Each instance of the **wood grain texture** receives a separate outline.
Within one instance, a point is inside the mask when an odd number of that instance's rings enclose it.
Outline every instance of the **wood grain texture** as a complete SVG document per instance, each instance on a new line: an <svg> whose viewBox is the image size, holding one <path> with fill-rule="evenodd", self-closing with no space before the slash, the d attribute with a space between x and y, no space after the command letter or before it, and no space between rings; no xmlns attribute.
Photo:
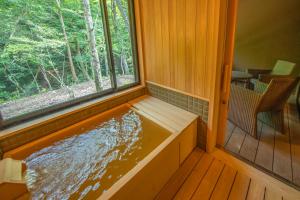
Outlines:
<svg viewBox="0 0 300 200"><path fill-rule="evenodd" d="M227 149L230 151L238 154L240 150L246 136L246 133L242 130L240 128L236 127L233 131L229 140L225 147Z"/></svg>
<svg viewBox="0 0 300 200"><path fill-rule="evenodd" d="M239 154L234 154L251 162L255 166L259 165L259 168L262 168L292 184L299 188L300 184L300 150L299 146L300 142L300 120L295 105L288 104L285 110L284 121L285 119L285 128L284 135L274 130L274 128L268 127L266 124L262 124L259 120L258 127L258 139L256 139L247 134L244 141L241 146ZM240 142L241 141L236 139L243 137L244 133L242 132L235 132L240 134L241 136L237 136L229 137L228 141L224 147L231 152L235 152ZM234 125L228 120L228 131L237 129L236 125Z"/></svg>
<svg viewBox="0 0 300 200"><path fill-rule="evenodd" d="M144 62L144 54L143 50L144 46L143 33L144 32L143 28L141 24L141 21L143 13L140 13L141 7L139 0L134 0L134 6L135 20L136 32L137 46L138 52L139 50L138 57L139 70L140 78L140 84L144 86L145 84L145 79Z"/></svg>
<svg viewBox="0 0 300 200"><path fill-rule="evenodd" d="M172 88L196 97L209 101L209 113L206 151L212 151L216 144L218 121L218 113L220 94L221 92L220 87L223 61L225 50L227 10L227 0L221 1L197 0L139 0L140 8L139 13L143 13L140 18L143 42L143 66L145 69L145 81Z"/></svg>
<svg viewBox="0 0 300 200"><path fill-rule="evenodd" d="M273 172L281 176L281 177L285 177L287 180L292 181L292 167L291 146L289 142L289 132L286 132L284 135L276 131L275 134L274 156L273 167Z"/></svg>
<svg viewBox="0 0 300 200"><path fill-rule="evenodd" d="M228 200L245 199L246 199L247 194L249 187L250 182L250 178L244 174L242 173L237 173L237 175L236 177L230 193Z"/></svg>
<svg viewBox="0 0 300 200"><path fill-rule="evenodd" d="M271 171L273 170L273 164L274 146L274 138L275 130L268 126L264 124L263 123L262 131L258 147L255 163Z"/></svg>
<svg viewBox="0 0 300 200"><path fill-rule="evenodd" d="M220 150L216 150L210 154L205 152L201 155L198 156L200 160L185 179L184 184L180 181L178 182L182 177L183 171L186 167L185 163L180 168L174 175L174 177L165 185L171 185L177 190L168 190L169 196L175 196L173 199L179 200L184 199L224 199L235 200L256 199L254 200L265 199L267 200L272 199L299 199L300 195L299 191L258 170L243 162ZM185 162L190 162L188 158ZM191 156L195 156L195 154L191 154ZM167 191L161 191L162 193Z"/></svg>
<svg viewBox="0 0 300 200"><path fill-rule="evenodd" d="M210 199L210 197L219 178L224 168L224 163L220 161L216 160L214 160L211 166L207 172L205 176L202 180L200 184L194 194L192 198L193 200L201 199L205 200L206 199Z"/></svg>
<svg viewBox="0 0 300 200"><path fill-rule="evenodd" d="M235 127L234 123L233 125L229 120L226 127L225 137L224 142L224 147L226 145L229 139L230 138L233 131Z"/></svg>
<svg viewBox="0 0 300 200"><path fill-rule="evenodd" d="M292 161L293 177L293 181L296 185L300 185L300 140L300 121L297 115L297 112L294 106L294 109L290 104L288 111L289 126L290 130L291 139L291 147Z"/></svg>
<svg viewBox="0 0 300 200"><path fill-rule="evenodd" d="M213 200L227 200L232 186L234 182L237 171L234 169L226 165L215 187L211 197L210 199Z"/></svg>
<svg viewBox="0 0 300 200"><path fill-rule="evenodd" d="M266 187L265 196L265 200L282 200L282 198L283 198L281 193L278 191L267 188Z"/></svg>
<svg viewBox="0 0 300 200"><path fill-rule="evenodd" d="M193 196L194 190L195 192L197 188L203 178L206 174L213 161L213 157L207 154L204 154L201 159L192 172L188 178L177 193L174 199L178 200L183 199L189 199Z"/></svg>
<svg viewBox="0 0 300 200"><path fill-rule="evenodd" d="M222 160L225 164L230 166L238 171L238 173L242 173L257 181L267 188L272 189L278 190L283 196L284 197L288 199L299 199L300 195L300 191L275 178L252 166L238 159L233 156L218 149L217 149L212 153L211 154L216 157L216 159Z"/></svg>
<svg viewBox="0 0 300 200"><path fill-rule="evenodd" d="M209 99L210 95L214 93L214 87L210 87L210 84L214 85L217 67L217 62L219 31L219 14L221 6L226 7L218 1L198 0L156 0L150 1L144 0L140 0L139 13L143 13L140 20L141 21L143 42L144 65L146 73L146 80L166 86L201 97Z"/></svg>
<svg viewBox="0 0 300 200"><path fill-rule="evenodd" d="M253 180L252 178L250 185L247 197L247 200L264 200L265 191L265 187L259 182L257 180Z"/></svg>
<svg viewBox="0 0 300 200"><path fill-rule="evenodd" d="M168 183L167 183L161 191L156 197L155 199L158 200L169 200L173 199L174 196L191 172L201 158L204 152L199 150L194 150L190 155L185 161L179 169L172 177Z"/></svg>
<svg viewBox="0 0 300 200"><path fill-rule="evenodd" d="M257 151L259 140L255 139L255 138L248 134L246 134L246 137L240 151L240 155L248 160L252 162L254 162ZM262 123L258 123L258 129L257 133L259 138L261 133L262 127Z"/></svg>

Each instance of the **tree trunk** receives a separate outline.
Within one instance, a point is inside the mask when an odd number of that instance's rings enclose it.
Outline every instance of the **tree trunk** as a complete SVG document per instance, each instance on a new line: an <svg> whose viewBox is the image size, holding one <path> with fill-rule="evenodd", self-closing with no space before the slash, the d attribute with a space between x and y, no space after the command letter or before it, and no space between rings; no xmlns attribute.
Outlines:
<svg viewBox="0 0 300 200"><path fill-rule="evenodd" d="M64 21L63 16L61 11L61 7L60 0L56 0L57 5L58 9L58 15L60 20L61 26L63 32L64 38L66 44L68 57L70 68L72 75L73 80L76 82L78 82L78 78L76 73L72 58L72 55L70 45L68 39L67 33L66 33Z"/></svg>
<svg viewBox="0 0 300 200"><path fill-rule="evenodd" d="M111 7L113 15L112 17L113 21L113 24L112 22L114 30L117 31L117 25L116 21L117 15L116 7L116 3L114 0L112 1L111 2Z"/></svg>
<svg viewBox="0 0 300 200"><path fill-rule="evenodd" d="M39 93L41 92L37 79L37 75L34 75L30 67L26 61L26 63L27 67L29 71L33 78L33 82L36 86L37 89ZM39 71L38 69L37 71Z"/></svg>
<svg viewBox="0 0 300 200"><path fill-rule="evenodd" d="M82 56L79 43L77 39L76 41L77 55L78 56L80 57L79 64L80 65L84 75L88 81L91 81L91 79L88 73L86 65L82 60Z"/></svg>
<svg viewBox="0 0 300 200"><path fill-rule="evenodd" d="M121 63L124 70L125 74L129 74L129 70L128 65L126 59L126 58L122 53L121 58Z"/></svg>
<svg viewBox="0 0 300 200"><path fill-rule="evenodd" d="M45 68L42 66L41 65L41 69L40 67L43 76L47 84L49 89L52 90L53 89L51 84L47 76Z"/></svg>
<svg viewBox="0 0 300 200"><path fill-rule="evenodd" d="M123 8L123 6L121 0L115 0L118 8L121 14L123 19L124 19L126 26L129 32L130 29L129 26L129 22L128 17L126 12Z"/></svg>
<svg viewBox="0 0 300 200"><path fill-rule="evenodd" d="M105 63L105 76L109 77L108 76L110 75L110 71L107 60L106 58L104 59Z"/></svg>
<svg viewBox="0 0 300 200"><path fill-rule="evenodd" d="M0 126L2 126L4 120L3 119L2 114L0 109ZM2 151L0 151L1 159L2 157Z"/></svg>
<svg viewBox="0 0 300 200"><path fill-rule="evenodd" d="M98 92L103 90L102 82L102 78L100 65L100 61L96 45L96 38L94 29L94 25L91 13L90 5L89 0L82 0L83 7L84 11L85 20L87 25L87 29L89 37L89 41L90 49L92 57L92 66L94 73L95 83L96 89Z"/></svg>

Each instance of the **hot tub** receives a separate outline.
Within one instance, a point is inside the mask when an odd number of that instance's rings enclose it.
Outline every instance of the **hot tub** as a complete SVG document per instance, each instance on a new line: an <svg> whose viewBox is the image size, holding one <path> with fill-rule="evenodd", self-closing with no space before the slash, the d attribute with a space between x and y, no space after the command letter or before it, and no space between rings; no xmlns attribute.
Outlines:
<svg viewBox="0 0 300 200"><path fill-rule="evenodd" d="M128 104L124 104L107 112L103 113L30 143L8 152L3 156L24 160L27 165L26 177L29 190L33 199L43 199L47 198L56 199L94 199L98 198L103 199L150 199L154 197L180 165L180 141L184 141L183 137L178 137L182 134L173 132L162 124L156 123L154 118L150 119L148 115Z"/></svg>

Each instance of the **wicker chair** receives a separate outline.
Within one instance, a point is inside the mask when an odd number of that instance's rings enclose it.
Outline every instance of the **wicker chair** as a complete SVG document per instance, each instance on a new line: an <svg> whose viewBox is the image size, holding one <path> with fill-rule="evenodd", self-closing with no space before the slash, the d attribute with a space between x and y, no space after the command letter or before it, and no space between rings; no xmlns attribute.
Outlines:
<svg viewBox="0 0 300 200"><path fill-rule="evenodd" d="M288 61L281 60L277 60L277 61L273 69L268 73L266 73L258 74L258 79L252 79L251 82L254 86L255 88L255 86L258 81L266 83L270 83L270 81L274 78L280 77L283 76L295 76L296 78L298 72L296 66L296 64ZM252 69L248 69L253 72L252 73L256 71Z"/></svg>
<svg viewBox="0 0 300 200"><path fill-rule="evenodd" d="M266 83L267 89L262 93L244 88L239 86L233 85L231 87L231 92L229 104L229 120L254 137L257 138L257 121L258 119L274 128L282 133L284 132L284 106L292 91L297 84L299 78L287 77L273 78L268 85Z"/></svg>
<svg viewBox="0 0 300 200"><path fill-rule="evenodd" d="M268 74L260 74L259 76L259 80L263 82L268 81L268 83L271 79L269 78L275 77L279 75L285 75L296 76L298 72L297 73L296 64L288 61L281 60L277 60L277 61L274 67L270 73Z"/></svg>

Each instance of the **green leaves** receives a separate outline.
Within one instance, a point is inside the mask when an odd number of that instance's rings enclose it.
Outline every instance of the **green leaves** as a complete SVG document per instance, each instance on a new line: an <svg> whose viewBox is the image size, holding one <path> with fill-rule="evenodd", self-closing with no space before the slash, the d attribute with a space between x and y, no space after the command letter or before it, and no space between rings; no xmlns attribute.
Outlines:
<svg viewBox="0 0 300 200"><path fill-rule="evenodd" d="M66 46L58 14L58 8L55 0L0 0L0 93L0 104L23 97L37 94L48 91L52 89L59 89L62 85L69 86L75 84L69 69L69 63ZM85 20L83 14L81 0L61 0L61 12L63 17L74 64L75 70L78 73L79 83L90 81L89 78L94 76L91 67L91 60L90 50ZM133 69L132 53L129 28L124 17L124 13L128 13L127 8L127 1L123 0L118 0L119 4L113 4L120 7L115 8L115 16L113 16L112 9L112 2L117 0L107 0L107 4L109 13L109 22L112 39L113 53L118 62L116 62L117 74L122 74L124 70L119 70L122 56L122 62L129 66L132 73ZM94 20L97 48L100 59L101 70L103 74L108 75L106 48L102 20L98 0L90 0L92 16Z"/></svg>

